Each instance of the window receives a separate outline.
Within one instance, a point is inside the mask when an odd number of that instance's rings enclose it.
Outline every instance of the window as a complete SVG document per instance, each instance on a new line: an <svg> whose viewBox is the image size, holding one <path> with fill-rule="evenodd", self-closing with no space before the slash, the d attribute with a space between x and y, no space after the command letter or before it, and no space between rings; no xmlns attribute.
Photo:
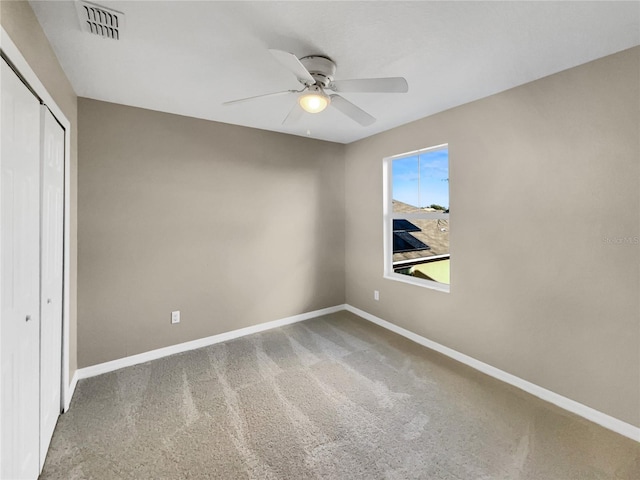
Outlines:
<svg viewBox="0 0 640 480"><path fill-rule="evenodd" d="M385 277L448 292L450 287L449 216L449 173L448 144L390 157L384 159L384 269Z"/></svg>

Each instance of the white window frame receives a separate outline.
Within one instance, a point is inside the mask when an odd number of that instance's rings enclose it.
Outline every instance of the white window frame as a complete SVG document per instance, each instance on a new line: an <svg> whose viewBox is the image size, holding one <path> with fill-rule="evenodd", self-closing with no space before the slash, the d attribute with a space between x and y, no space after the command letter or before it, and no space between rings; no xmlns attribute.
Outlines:
<svg viewBox="0 0 640 480"><path fill-rule="evenodd" d="M393 179L392 168L393 161L407 157L413 156L436 150L448 149L448 143L422 149L383 158L383 232L384 278L449 293L450 291L450 285L430 280L422 279L403 274L395 273L393 267L393 231L392 224L394 219L444 219L449 220L451 214L447 213L430 212L412 213L393 212L393 194L392 183Z"/></svg>

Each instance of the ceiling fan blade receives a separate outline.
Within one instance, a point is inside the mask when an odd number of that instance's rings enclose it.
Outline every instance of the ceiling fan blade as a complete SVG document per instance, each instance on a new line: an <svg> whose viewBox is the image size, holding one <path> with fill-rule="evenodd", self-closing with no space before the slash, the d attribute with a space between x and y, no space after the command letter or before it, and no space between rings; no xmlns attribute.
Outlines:
<svg viewBox="0 0 640 480"><path fill-rule="evenodd" d="M297 100L294 105L285 118L282 123L282 125L295 123L300 120L300 119L304 113L304 111Z"/></svg>
<svg viewBox="0 0 640 480"><path fill-rule="evenodd" d="M352 79L346 80L340 80L331 82L328 88L334 91L339 92L388 93L408 93L408 84L405 78L401 77L391 77L389 78Z"/></svg>
<svg viewBox="0 0 640 480"><path fill-rule="evenodd" d="M269 52L284 66L296 75L297 79L302 83L306 85L311 85L315 83L315 80L304 66L294 54L274 49L269 49Z"/></svg>
<svg viewBox="0 0 640 480"><path fill-rule="evenodd" d="M358 123L363 126L368 126L374 123L376 119L363 110L344 98L336 94L330 95L331 101L330 105L334 107Z"/></svg>
<svg viewBox="0 0 640 480"><path fill-rule="evenodd" d="M292 93L300 93L296 90L288 90L286 91L276 92L249 97L235 100L224 102L223 105L229 105L241 103L261 98L276 96Z"/></svg>

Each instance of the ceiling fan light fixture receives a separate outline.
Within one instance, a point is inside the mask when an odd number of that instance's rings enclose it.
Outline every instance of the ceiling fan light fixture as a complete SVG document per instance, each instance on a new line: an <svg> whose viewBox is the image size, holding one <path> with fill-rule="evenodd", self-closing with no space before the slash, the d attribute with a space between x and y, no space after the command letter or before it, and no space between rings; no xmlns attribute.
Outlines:
<svg viewBox="0 0 640 480"><path fill-rule="evenodd" d="M330 104L330 97L325 94L319 86L312 86L307 93L302 94L298 99L299 104L307 113L318 113L323 111Z"/></svg>

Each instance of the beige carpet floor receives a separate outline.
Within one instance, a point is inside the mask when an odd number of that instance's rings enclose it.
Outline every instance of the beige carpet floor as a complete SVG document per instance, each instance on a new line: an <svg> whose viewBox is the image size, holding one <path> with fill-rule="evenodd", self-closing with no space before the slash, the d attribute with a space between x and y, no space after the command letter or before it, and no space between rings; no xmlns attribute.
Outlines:
<svg viewBox="0 0 640 480"><path fill-rule="evenodd" d="M79 382L69 412L59 420L41 479L430 479L487 480L500 479L545 480L640 479L640 445L561 410L345 312L341 312L132 367Z"/></svg>

